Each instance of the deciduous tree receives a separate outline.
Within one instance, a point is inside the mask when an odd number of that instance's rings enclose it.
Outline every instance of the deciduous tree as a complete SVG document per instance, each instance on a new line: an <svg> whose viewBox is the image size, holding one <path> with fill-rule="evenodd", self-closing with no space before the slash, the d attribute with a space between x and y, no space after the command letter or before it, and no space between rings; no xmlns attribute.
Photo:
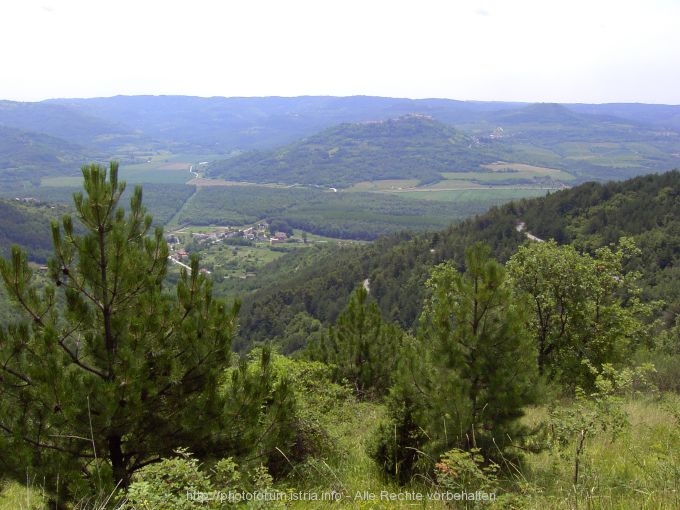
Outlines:
<svg viewBox="0 0 680 510"><path fill-rule="evenodd" d="M637 251L631 240L623 238L617 249L599 248L594 256L579 253L572 245L559 245L553 241L524 245L509 261L507 266L515 286L529 294L533 312L529 317L529 326L533 333L538 352L539 370L549 378L559 380L572 387L578 385L591 390L594 380L588 362L599 368L604 363L615 363L624 358L634 340L639 339L644 328L643 318L650 312L652 305L643 305L638 298L639 292L635 282L636 275L623 270L624 259Z"/></svg>

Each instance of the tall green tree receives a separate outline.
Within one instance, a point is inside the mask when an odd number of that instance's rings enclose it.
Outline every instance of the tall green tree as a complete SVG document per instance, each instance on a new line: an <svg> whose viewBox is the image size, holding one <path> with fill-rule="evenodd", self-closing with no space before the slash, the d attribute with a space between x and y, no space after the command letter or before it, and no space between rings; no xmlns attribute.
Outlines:
<svg viewBox="0 0 680 510"><path fill-rule="evenodd" d="M335 325L329 328L328 334L323 337L320 342L310 349L310 356L335 366L335 380L346 379L353 387L358 396L384 395L390 387L404 335L398 327L383 321L377 304L369 299L368 291L364 286L360 286L351 295L348 305L338 318Z"/></svg>
<svg viewBox="0 0 680 510"><path fill-rule="evenodd" d="M231 340L237 326L237 307L212 298L211 284L198 270L198 258L191 259L191 271L183 270L174 290L164 290L168 252L161 228L151 231L152 220L142 205L142 188L134 189L127 214L119 204L126 185L118 180L118 164L112 161L108 169L96 164L83 167L84 191L73 196L79 228L71 216L65 216L61 224L52 223L54 256L49 263L49 283L37 285L23 252L14 246L9 260L0 260L0 272L8 292L28 319L0 329L0 470L24 480L29 473L59 492L91 491L91 482L127 486L134 471L171 454L176 447L185 446L198 453L207 451L222 425L223 400L216 388L218 377L230 359Z"/></svg>
<svg viewBox="0 0 680 510"><path fill-rule="evenodd" d="M523 408L531 399L531 390L536 372L535 349L525 323L526 309L524 300L515 294L509 284L504 267L491 258L489 246L479 243L466 250L466 272L461 274L450 263L435 267L427 284L430 294L424 305L419 327L419 337L429 353L436 378L432 423L445 425L448 420L446 436L453 438L454 443L446 445L468 448L477 447L487 438L499 444L505 443L506 437L523 413ZM450 404L450 396L456 396Z"/></svg>
<svg viewBox="0 0 680 510"><path fill-rule="evenodd" d="M496 457L510 441L521 441L519 419L523 413L523 407L532 401L532 387L537 372L535 349L526 325L526 303L508 283L504 267L491 258L488 246L477 243L466 251L466 272L461 274L451 262L435 266L426 285L429 295L425 302L419 324L416 345L411 350L411 360L405 363L389 399L391 426L384 428L377 456L384 466L401 466L403 479L405 466L417 466L412 458L414 449L425 451L431 459L453 448L469 449L479 448L485 457ZM409 441L393 446L396 435L389 430L407 431L401 435ZM393 457L379 458L387 453Z"/></svg>
<svg viewBox="0 0 680 510"><path fill-rule="evenodd" d="M608 247L598 249L593 256L579 253L572 245L559 245L553 241L524 245L509 260L507 267L515 286L528 294L533 312L529 317L529 326L533 333L538 352L539 371L550 379L561 381L572 388L577 385L590 389L594 383L594 375L588 364L600 367L605 363L615 363L623 360L637 340L642 338L645 326L644 318L651 312L652 306L641 304L636 280L637 275L623 271L624 260L638 252L631 239L623 238L616 249Z"/></svg>

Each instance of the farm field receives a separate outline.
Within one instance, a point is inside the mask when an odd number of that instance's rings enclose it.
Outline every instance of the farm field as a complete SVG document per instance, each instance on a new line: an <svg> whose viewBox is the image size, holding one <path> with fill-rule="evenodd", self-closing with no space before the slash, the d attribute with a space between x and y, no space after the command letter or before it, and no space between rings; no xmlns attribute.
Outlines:
<svg viewBox="0 0 680 510"><path fill-rule="evenodd" d="M411 179L400 180L366 181L356 184L347 190L352 192L394 193L404 198L465 204L484 204L489 207L516 199L543 196L550 190L562 189L576 179L573 175L558 169L518 163L497 162L483 166L490 171L484 172L452 172L442 173L443 180L429 185L419 186L417 180Z"/></svg>
<svg viewBox="0 0 680 510"><path fill-rule="evenodd" d="M549 177L566 181L571 181L575 180L575 176L569 173L559 169L537 166L521 163L498 162L482 166L492 171L494 176L501 175L507 173L511 176L517 178ZM484 178L491 181L493 177L487 174Z"/></svg>
<svg viewBox="0 0 680 510"><path fill-rule="evenodd" d="M474 188L446 189L427 189L405 190L398 195L407 198L440 202L455 203L464 208L466 204L471 207L481 207L488 208L500 205L507 202L523 198L530 198L544 196L549 190L537 188L503 187L490 187L486 189Z"/></svg>
<svg viewBox="0 0 680 510"><path fill-rule="evenodd" d="M148 157L146 162L130 164L120 163L120 179L132 184L144 183L161 184L183 184L187 183L196 177L196 173L192 174L189 170L193 166L194 172L200 173L202 167L201 163L214 156L206 155L163 152ZM82 176L65 176L45 177L41 179L41 186L50 187L79 187L82 183Z"/></svg>

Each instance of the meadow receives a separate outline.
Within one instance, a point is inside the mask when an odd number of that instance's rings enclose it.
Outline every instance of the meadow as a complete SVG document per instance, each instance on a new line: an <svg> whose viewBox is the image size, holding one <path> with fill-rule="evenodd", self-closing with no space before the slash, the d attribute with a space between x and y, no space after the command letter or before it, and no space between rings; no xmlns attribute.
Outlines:
<svg viewBox="0 0 680 510"><path fill-rule="evenodd" d="M461 477L468 476L468 486L459 488L467 492L482 489L495 496L495 501L462 503L452 508L508 508L532 510L569 510L578 508L630 510L679 508L680 503L680 399L677 394L646 393L630 395L621 400L620 406L625 416L626 424L620 431L600 430L588 436L581 454L579 483L573 484L575 440L562 446L545 444L540 452L524 454L522 464L510 466L503 476L475 472L472 465L469 473L460 473ZM367 453L378 425L385 416L385 405L372 402L358 402L346 393L328 387L309 399L327 400L331 403L319 419L328 433L328 440L333 446L326 459L311 460L299 466L274 489L286 492L318 494L335 492L343 495L334 505L344 508L404 509L408 508L443 509L452 507L431 497L435 492L448 490L431 479L414 479L402 487L387 479ZM40 480L27 480L26 485L4 481L0 495L0 510L43 510L45 502ZM550 407L545 406L526 410L525 423L543 428L549 425ZM296 501L287 503L286 508L323 509L328 507L328 501ZM389 501L380 497L385 494L421 494L424 501ZM573 402L561 402L565 412L578 412L578 406ZM86 510L101 508L95 503L84 500L78 508ZM376 496L376 501L365 500L370 493Z"/></svg>

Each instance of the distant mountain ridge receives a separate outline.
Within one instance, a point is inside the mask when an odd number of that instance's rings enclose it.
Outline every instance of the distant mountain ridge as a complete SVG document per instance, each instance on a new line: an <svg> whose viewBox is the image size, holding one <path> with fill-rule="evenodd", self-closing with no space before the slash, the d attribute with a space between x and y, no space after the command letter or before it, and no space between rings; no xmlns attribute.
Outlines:
<svg viewBox="0 0 680 510"><path fill-rule="evenodd" d="M444 99L409 99L363 96L339 97L323 96L242 98L167 96L117 96L106 98L78 99L56 99L33 103L0 101L0 126L24 132L50 136L63 141L61 150L68 151L74 146L82 147L89 160L119 159L123 162L140 162L161 151L173 153L198 155L205 160L255 150L270 150L300 141L342 124L393 119L414 113L430 116L436 121L481 139L502 128L505 153L513 154L514 162L559 168L585 179L620 179L643 173L662 171L678 166L680 159L680 106L627 104L597 105L564 105L460 101ZM17 170L31 172L42 164L40 156ZM0 152L0 160L10 154Z"/></svg>

